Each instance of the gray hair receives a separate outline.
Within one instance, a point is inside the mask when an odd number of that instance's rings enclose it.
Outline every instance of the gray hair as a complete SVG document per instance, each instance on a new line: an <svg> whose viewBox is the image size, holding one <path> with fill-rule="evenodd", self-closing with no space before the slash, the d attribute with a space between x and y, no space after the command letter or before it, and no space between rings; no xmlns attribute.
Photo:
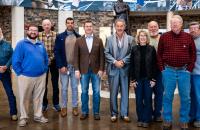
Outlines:
<svg viewBox="0 0 200 130"><path fill-rule="evenodd" d="M189 23L189 27L194 25L198 25L200 28L200 26L199 22L195 21Z"/></svg>
<svg viewBox="0 0 200 130"><path fill-rule="evenodd" d="M118 22L122 22L124 25L125 27L126 25L126 23L124 19L116 19L114 25L115 25L115 27Z"/></svg>
<svg viewBox="0 0 200 130"><path fill-rule="evenodd" d="M151 21L149 22L148 22L147 26L148 26L152 23L156 23L159 28L159 25L157 21Z"/></svg>
<svg viewBox="0 0 200 130"><path fill-rule="evenodd" d="M173 21L171 20L175 18L180 20L181 24L183 24L183 20L181 16L179 15L173 15L170 21Z"/></svg>

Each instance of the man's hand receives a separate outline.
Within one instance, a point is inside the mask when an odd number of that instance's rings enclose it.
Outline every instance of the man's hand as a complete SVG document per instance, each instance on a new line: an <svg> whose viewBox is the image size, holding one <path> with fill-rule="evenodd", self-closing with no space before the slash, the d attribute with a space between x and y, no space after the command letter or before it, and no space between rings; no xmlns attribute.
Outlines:
<svg viewBox="0 0 200 130"><path fill-rule="evenodd" d="M60 73L64 74L67 73L68 69L65 67L63 67L59 69Z"/></svg>
<svg viewBox="0 0 200 130"><path fill-rule="evenodd" d="M4 73L7 69L7 66L0 66L0 73Z"/></svg>
<svg viewBox="0 0 200 130"><path fill-rule="evenodd" d="M155 86L156 84L156 82L154 81L150 81L150 86L151 88Z"/></svg>
<svg viewBox="0 0 200 130"><path fill-rule="evenodd" d="M130 86L134 86L132 87L136 88L138 83L135 81L131 81L130 84Z"/></svg>
<svg viewBox="0 0 200 130"><path fill-rule="evenodd" d="M81 73L80 75L80 71L75 71L75 77L78 79L80 79Z"/></svg>
<svg viewBox="0 0 200 130"><path fill-rule="evenodd" d="M124 66L124 62L121 60L119 61L117 61L114 63L117 68L122 68Z"/></svg>
<svg viewBox="0 0 200 130"><path fill-rule="evenodd" d="M4 38L3 37L2 29L0 27L0 39Z"/></svg>
<svg viewBox="0 0 200 130"><path fill-rule="evenodd" d="M97 74L100 78L103 76L103 71L101 71L99 70Z"/></svg>

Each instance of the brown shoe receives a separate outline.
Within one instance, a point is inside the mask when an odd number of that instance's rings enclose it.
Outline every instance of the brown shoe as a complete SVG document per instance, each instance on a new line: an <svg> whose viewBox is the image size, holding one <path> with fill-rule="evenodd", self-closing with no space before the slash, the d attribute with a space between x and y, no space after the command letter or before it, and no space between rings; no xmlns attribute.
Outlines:
<svg viewBox="0 0 200 130"><path fill-rule="evenodd" d="M128 123L131 122L130 118L127 116L123 116L125 117L121 117L121 118L123 121Z"/></svg>
<svg viewBox="0 0 200 130"><path fill-rule="evenodd" d="M88 114L81 114L80 119L80 120L84 120L88 118Z"/></svg>
<svg viewBox="0 0 200 130"><path fill-rule="evenodd" d="M61 117L63 117L67 116L67 108L65 107L66 108L62 108L60 113L61 115Z"/></svg>
<svg viewBox="0 0 200 130"><path fill-rule="evenodd" d="M75 107L72 109L72 113L74 116L78 116L79 115L78 111L78 107Z"/></svg>
<svg viewBox="0 0 200 130"><path fill-rule="evenodd" d="M164 121L163 124L163 130L171 130L172 126L172 124L173 123Z"/></svg>
<svg viewBox="0 0 200 130"><path fill-rule="evenodd" d="M188 130L188 123L180 123L180 126L181 130Z"/></svg>

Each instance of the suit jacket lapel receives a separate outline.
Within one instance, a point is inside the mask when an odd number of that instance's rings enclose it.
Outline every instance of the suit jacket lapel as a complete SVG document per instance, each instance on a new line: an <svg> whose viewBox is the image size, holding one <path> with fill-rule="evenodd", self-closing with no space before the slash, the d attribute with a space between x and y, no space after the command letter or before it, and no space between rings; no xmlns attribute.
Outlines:
<svg viewBox="0 0 200 130"><path fill-rule="evenodd" d="M86 48L88 53L89 53L89 50L87 46L85 35L82 36L82 42L83 40L82 44L83 42L83 47Z"/></svg>
<svg viewBox="0 0 200 130"><path fill-rule="evenodd" d="M128 48L128 36L125 32L123 39L122 47L121 50L122 48L121 53L119 58L121 59L126 55ZM114 56L116 59L116 54L118 50L117 41L116 35L114 33L113 38L113 43L112 41L113 44L113 48Z"/></svg>
<svg viewBox="0 0 200 130"><path fill-rule="evenodd" d="M117 43L117 39L115 33L113 36L112 42L113 40L112 44L113 48L113 53L115 59L116 57L116 55L118 50Z"/></svg>
<svg viewBox="0 0 200 130"><path fill-rule="evenodd" d="M125 32L123 42L122 52L121 56L124 57L126 55L128 47L128 36Z"/></svg>
<svg viewBox="0 0 200 130"><path fill-rule="evenodd" d="M92 48L90 53L94 50L93 47L94 49L96 42L97 44L97 39L93 34L93 39Z"/></svg>

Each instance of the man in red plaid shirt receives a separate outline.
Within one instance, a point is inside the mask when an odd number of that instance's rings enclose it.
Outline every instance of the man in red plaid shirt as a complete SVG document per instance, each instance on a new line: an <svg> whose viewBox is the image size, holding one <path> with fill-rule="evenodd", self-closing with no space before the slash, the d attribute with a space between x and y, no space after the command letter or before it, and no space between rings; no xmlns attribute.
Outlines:
<svg viewBox="0 0 200 130"><path fill-rule="evenodd" d="M194 42L193 38L189 34L182 31L183 20L182 20L181 16L177 15L174 15L171 19L170 24L171 22L171 31L168 32L162 35L160 38L158 46L158 63L159 67L162 72L164 89L163 102L163 117L164 121L163 126L163 130L167 130L171 129L172 125L172 105L176 83L178 84L178 89L180 97L180 124L181 130L188 130L189 115L190 105L190 76L193 69L196 58L196 51Z"/></svg>

